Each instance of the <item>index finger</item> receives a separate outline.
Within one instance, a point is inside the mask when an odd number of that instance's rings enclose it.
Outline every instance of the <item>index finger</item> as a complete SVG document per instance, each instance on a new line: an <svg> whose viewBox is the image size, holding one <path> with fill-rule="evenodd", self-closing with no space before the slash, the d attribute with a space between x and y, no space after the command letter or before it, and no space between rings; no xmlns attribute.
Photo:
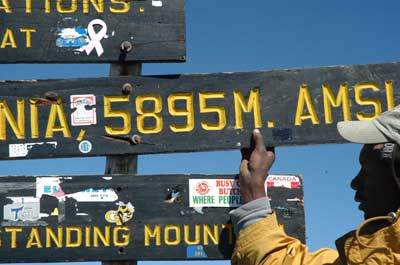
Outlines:
<svg viewBox="0 0 400 265"><path fill-rule="evenodd" d="M255 149L259 152L264 152L266 150L265 147L263 137L259 129L254 129L253 132L253 138L255 145Z"/></svg>

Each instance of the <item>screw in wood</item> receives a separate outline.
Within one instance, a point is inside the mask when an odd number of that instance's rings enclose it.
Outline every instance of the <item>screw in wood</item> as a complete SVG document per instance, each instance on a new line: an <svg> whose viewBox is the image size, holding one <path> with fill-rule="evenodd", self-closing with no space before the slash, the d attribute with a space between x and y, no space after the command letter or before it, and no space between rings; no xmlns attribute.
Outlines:
<svg viewBox="0 0 400 265"><path fill-rule="evenodd" d="M58 98L58 94L56 92L52 91L47 91L46 93L45 91L44 97L49 100L56 100Z"/></svg>
<svg viewBox="0 0 400 265"><path fill-rule="evenodd" d="M121 44L121 50L124 52L130 52L133 48L133 44L129 41L123 41Z"/></svg>
<svg viewBox="0 0 400 265"><path fill-rule="evenodd" d="M131 93L133 89L133 85L129 83L125 83L122 87L122 93L126 95L131 94Z"/></svg>
<svg viewBox="0 0 400 265"><path fill-rule="evenodd" d="M141 142L141 137L138 135L133 135L131 138L132 143L136 145L136 144L140 144Z"/></svg>

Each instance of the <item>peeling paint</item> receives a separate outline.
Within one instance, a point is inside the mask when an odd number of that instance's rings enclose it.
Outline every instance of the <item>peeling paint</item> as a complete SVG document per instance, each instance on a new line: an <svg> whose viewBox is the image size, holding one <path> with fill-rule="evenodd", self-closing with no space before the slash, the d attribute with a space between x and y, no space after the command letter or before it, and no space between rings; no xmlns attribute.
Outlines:
<svg viewBox="0 0 400 265"><path fill-rule="evenodd" d="M52 196L61 200L68 198L72 198L79 202L113 202L118 200L118 196L114 190L110 188L87 188L81 191L73 193L65 193L62 188L62 182L60 177L38 177L36 180L36 197L40 198L44 195Z"/></svg>
<svg viewBox="0 0 400 265"><path fill-rule="evenodd" d="M29 156L30 153L39 152L39 149L45 149L47 153L51 154L57 147L58 142L40 142L36 143L30 143L14 144L10 144L9 147L9 157L12 158L21 157L25 157Z"/></svg>
<svg viewBox="0 0 400 265"><path fill-rule="evenodd" d="M204 214L203 209L203 207L193 207L193 208L195 211L196 212L200 214Z"/></svg>

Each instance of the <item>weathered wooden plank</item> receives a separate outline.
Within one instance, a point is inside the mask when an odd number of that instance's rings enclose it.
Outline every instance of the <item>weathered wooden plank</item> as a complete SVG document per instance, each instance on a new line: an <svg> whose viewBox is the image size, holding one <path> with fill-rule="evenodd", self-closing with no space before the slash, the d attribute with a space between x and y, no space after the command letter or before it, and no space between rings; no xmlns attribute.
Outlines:
<svg viewBox="0 0 400 265"><path fill-rule="evenodd" d="M15 1L3 1L0 11L0 63L88 63L138 61L152 61L156 62L167 61L185 61L185 0L168 0L156 1L148 0L130 1L118 0L92 1L86 0L34 1L17 0ZM120 48L124 42L124 51Z"/></svg>
<svg viewBox="0 0 400 265"><path fill-rule="evenodd" d="M214 150L249 147L252 128L259 127L264 135L266 145L301 145L345 142L336 131L337 121L371 118L399 103L400 62L372 65L344 66L258 72L129 77L77 79L0 83L0 136L0 159L111 155ZM18 117L17 101L21 111Z"/></svg>
<svg viewBox="0 0 400 265"><path fill-rule="evenodd" d="M166 175L144 176L121 175L116 176L105 175L100 176L26 177L0 177L0 217L1 223L0 238L2 243L0 249L0 262L24 262L112 260L175 260L198 259L229 259L234 245L234 235L228 212L241 201L240 191L234 175ZM273 208L277 213L279 222L283 224L287 233L304 241L305 233L302 177L294 175L272 175L267 179L268 193ZM226 207L211 207L217 205Z"/></svg>

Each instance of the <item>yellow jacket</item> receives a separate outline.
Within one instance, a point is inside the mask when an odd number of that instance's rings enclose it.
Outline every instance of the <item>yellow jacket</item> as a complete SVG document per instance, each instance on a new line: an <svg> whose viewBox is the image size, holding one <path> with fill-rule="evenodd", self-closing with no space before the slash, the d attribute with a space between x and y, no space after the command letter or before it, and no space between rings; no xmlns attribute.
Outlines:
<svg viewBox="0 0 400 265"><path fill-rule="evenodd" d="M332 249L326 248L313 252L308 252L308 248L297 239L287 236L279 226L277 222L275 214L271 215L243 229L239 234L231 261L233 265L301 265L330 265L328 264L342 265L346 264L353 265L391 265L393 264L400 265L400 218L393 224L381 229L370 235L357 236L354 230L336 241L338 251Z"/></svg>

